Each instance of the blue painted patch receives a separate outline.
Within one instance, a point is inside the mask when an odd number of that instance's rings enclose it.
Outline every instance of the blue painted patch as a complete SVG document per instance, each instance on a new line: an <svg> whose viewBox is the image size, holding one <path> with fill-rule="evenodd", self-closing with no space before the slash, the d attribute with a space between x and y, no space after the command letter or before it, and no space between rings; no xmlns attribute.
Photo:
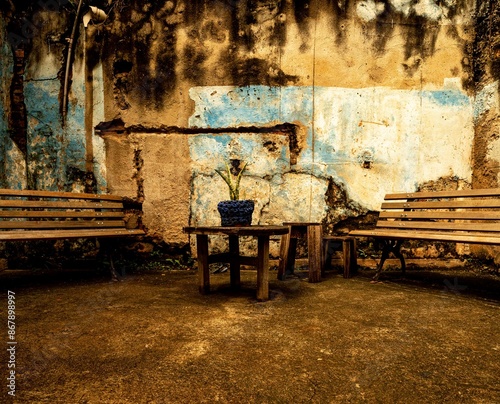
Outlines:
<svg viewBox="0 0 500 404"><path fill-rule="evenodd" d="M289 165L288 150L288 146L282 144L279 152L270 156L268 151L264 145L261 136L257 136L253 134L230 133L224 134L216 134L210 133L208 128L208 133L190 136L188 140L189 144L190 156L192 160L201 163L198 167L194 167L195 172L208 170L207 174L212 174L215 169L225 169L225 164L234 156L248 163L247 171L259 176L272 175L277 172L287 171Z"/></svg>
<svg viewBox="0 0 500 404"><path fill-rule="evenodd" d="M28 82L25 87L25 100L28 117L28 156L29 166L37 188L58 190L67 185L66 175L69 166L85 171L85 146L84 111L81 103L70 103L66 125L62 128L58 97L60 84L59 80L34 81Z"/></svg>
<svg viewBox="0 0 500 404"><path fill-rule="evenodd" d="M430 100L436 103L441 106L456 106L461 107L466 106L470 104L470 98L462 92L457 90L446 90L442 91L422 91L422 97Z"/></svg>
<svg viewBox="0 0 500 404"><path fill-rule="evenodd" d="M216 90L207 89L196 94L197 98L196 102L203 107L203 115L195 117L190 120L191 126L215 128L240 126L245 125L263 125L276 120L279 115L280 102L280 88L276 87L258 86L234 88L229 91L220 93Z"/></svg>
<svg viewBox="0 0 500 404"><path fill-rule="evenodd" d="M280 109L280 122L290 122L299 121L306 123L310 121L312 117L314 92L321 88L305 87L286 87L281 90Z"/></svg>

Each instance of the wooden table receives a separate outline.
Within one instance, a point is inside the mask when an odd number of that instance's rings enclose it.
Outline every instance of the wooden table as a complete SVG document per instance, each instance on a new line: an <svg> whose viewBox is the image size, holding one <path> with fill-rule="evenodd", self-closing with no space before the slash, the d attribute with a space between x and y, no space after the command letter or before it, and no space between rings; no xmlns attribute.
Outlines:
<svg viewBox="0 0 500 404"><path fill-rule="evenodd" d="M256 266L257 270L257 300L262 301L269 299L269 241L271 235L285 235L290 229L286 226L277 226L261 225L259 226L225 227L221 226L211 226L183 227L185 233L197 235L196 236L199 284L200 293L205 294L210 292L209 267L209 263L222 262L226 262L230 264L230 279L231 287L235 288L239 288L240 284L240 265ZM226 235L229 239L229 252L225 253L209 255L208 246L208 235ZM239 243L239 236L249 236L256 237L258 241L258 248L257 257L240 256Z"/></svg>

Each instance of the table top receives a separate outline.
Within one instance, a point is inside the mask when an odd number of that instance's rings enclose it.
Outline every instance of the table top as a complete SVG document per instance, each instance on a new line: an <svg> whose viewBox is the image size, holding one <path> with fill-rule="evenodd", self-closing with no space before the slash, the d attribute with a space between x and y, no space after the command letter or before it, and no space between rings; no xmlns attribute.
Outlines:
<svg viewBox="0 0 500 404"><path fill-rule="evenodd" d="M317 225L321 225L321 223L319 222L284 222L283 225L292 226L304 226Z"/></svg>
<svg viewBox="0 0 500 404"><path fill-rule="evenodd" d="M189 234L206 235L223 234L227 235L248 236L259 236L282 235L288 233L289 229L287 226L265 225L254 225L250 226L206 226L186 227L182 228L184 232Z"/></svg>

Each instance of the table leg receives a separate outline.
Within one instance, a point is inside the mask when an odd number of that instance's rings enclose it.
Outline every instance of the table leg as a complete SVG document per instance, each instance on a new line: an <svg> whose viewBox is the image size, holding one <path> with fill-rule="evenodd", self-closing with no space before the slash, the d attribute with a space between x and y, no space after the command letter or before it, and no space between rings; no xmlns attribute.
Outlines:
<svg viewBox="0 0 500 404"><path fill-rule="evenodd" d="M285 274L287 266L290 247L290 242L291 238L290 235L290 231L282 236L281 235L280 250L280 257L278 271L278 280L285 280Z"/></svg>
<svg viewBox="0 0 500 404"><path fill-rule="evenodd" d="M282 236L281 240L280 249L280 259L278 271L278 280L285 280L286 276L294 273L295 261L297 246L297 236L298 235L294 234L292 226L289 226L289 232Z"/></svg>
<svg viewBox="0 0 500 404"><path fill-rule="evenodd" d="M269 299L269 236L260 235L262 236L258 236L258 246L257 269L257 301L264 301Z"/></svg>
<svg viewBox="0 0 500 404"><path fill-rule="evenodd" d="M239 247L239 240L238 236L234 236L230 235L229 238L230 265L230 283L232 288L240 288L240 266L239 255L240 254Z"/></svg>
<svg viewBox="0 0 500 404"><path fill-rule="evenodd" d="M309 282L313 283L321 281L322 257L322 225L320 224L318 225L308 225L307 228L309 268Z"/></svg>
<svg viewBox="0 0 500 404"><path fill-rule="evenodd" d="M210 292L209 268L208 259L208 235L196 235L197 250L198 272L199 286L199 290L201 294L206 294Z"/></svg>

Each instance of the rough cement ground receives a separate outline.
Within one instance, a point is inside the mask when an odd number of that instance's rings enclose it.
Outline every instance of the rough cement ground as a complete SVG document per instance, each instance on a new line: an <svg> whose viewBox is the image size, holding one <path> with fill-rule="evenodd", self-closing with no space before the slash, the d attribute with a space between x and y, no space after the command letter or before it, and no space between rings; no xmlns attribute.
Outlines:
<svg viewBox="0 0 500 404"><path fill-rule="evenodd" d="M384 283L371 284L367 272L346 280L336 273L329 273L321 283L311 284L297 277L281 282L271 273L271 301L260 303L255 301L255 271L242 271L242 292L236 293L228 289L229 275L225 273L211 275L214 293L204 296L197 293L196 271L177 271L129 275L123 282L113 283L102 273L81 270L44 273L6 271L0 274L2 338L4 342L1 359L2 378L0 402L33 403L454 403L500 403L500 279L453 271L411 271L403 278L396 272L386 274ZM15 292L16 311L15 400L7 395L7 290Z"/></svg>

